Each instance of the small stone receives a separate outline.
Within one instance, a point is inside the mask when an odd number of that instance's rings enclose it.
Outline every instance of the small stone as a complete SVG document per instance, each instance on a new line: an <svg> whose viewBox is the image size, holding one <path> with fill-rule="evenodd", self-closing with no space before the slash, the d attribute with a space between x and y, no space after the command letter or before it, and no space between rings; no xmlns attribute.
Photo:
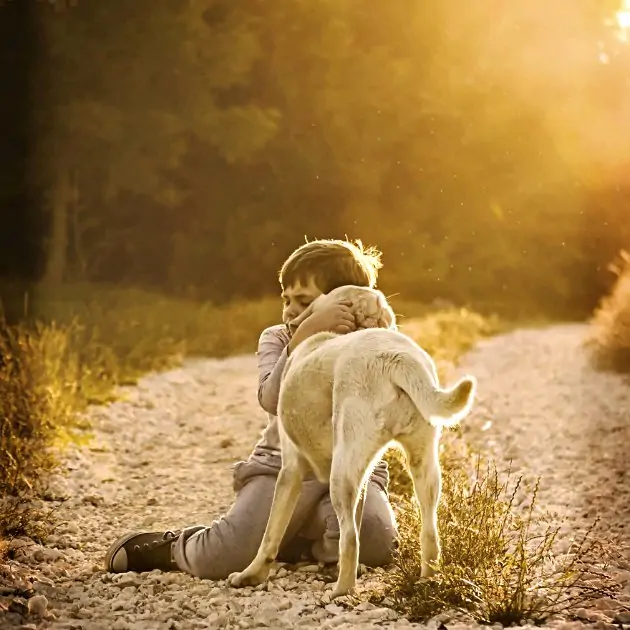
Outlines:
<svg viewBox="0 0 630 630"><path fill-rule="evenodd" d="M42 548L37 550L33 554L33 559L38 562L54 562L60 559L64 559L65 557L63 553L59 550L54 548Z"/></svg>
<svg viewBox="0 0 630 630"><path fill-rule="evenodd" d="M340 614L344 612L344 608L335 604L331 603L325 606L324 609L331 614L335 615Z"/></svg>
<svg viewBox="0 0 630 630"><path fill-rule="evenodd" d="M298 572L305 573L317 573L321 570L320 569L319 565L311 564L303 566L302 566L297 569Z"/></svg>
<svg viewBox="0 0 630 630"><path fill-rule="evenodd" d="M78 534L80 530L79 529L78 525L76 523L68 522L63 527L60 531L65 534L69 533L70 534Z"/></svg>
<svg viewBox="0 0 630 630"><path fill-rule="evenodd" d="M34 544L32 540L24 538L15 538L10 540L8 544L8 549L14 551L21 548L33 545Z"/></svg>
<svg viewBox="0 0 630 630"><path fill-rule="evenodd" d="M28 600L28 613L35 616L44 617L48 604L47 598L43 595L35 595Z"/></svg>
<svg viewBox="0 0 630 630"><path fill-rule="evenodd" d="M83 502L86 503L93 505L94 507L98 507L104 503L104 499L103 497L99 495L91 494L92 495L87 495L83 497Z"/></svg>
<svg viewBox="0 0 630 630"><path fill-rule="evenodd" d="M589 612L584 608L578 608L577 610L576 608L574 615L579 618L582 619L588 619L589 617Z"/></svg>
<svg viewBox="0 0 630 630"><path fill-rule="evenodd" d="M46 577L42 576L38 576L36 580L34 581L33 586L36 591L36 585L39 585L41 588L46 587L52 588L56 585L55 584L52 580Z"/></svg>
<svg viewBox="0 0 630 630"><path fill-rule="evenodd" d="M365 618L373 620L394 620L398 618L397 613L391 609L387 608L374 608L374 609L366 611L362 614Z"/></svg>

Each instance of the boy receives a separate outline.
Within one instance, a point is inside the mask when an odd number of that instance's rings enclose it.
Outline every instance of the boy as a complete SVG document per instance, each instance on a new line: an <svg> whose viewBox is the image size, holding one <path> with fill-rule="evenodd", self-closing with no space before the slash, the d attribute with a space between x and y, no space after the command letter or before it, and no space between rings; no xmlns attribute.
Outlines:
<svg viewBox="0 0 630 630"><path fill-rule="evenodd" d="M356 329L348 303L341 302L314 313L302 322L291 338L288 331L288 323L302 313L317 296L347 284L375 287L380 263L380 252L373 248L364 249L361 243L336 240L316 240L303 245L293 252L282 266L279 276L283 301L282 323L262 331L258 346L259 385L258 401L268 415L268 424L248 459L237 463L234 468L234 487L236 498L228 513L208 527L195 526L176 532L129 533L112 544L106 555L106 569L113 572L163 570L181 570L198 577L216 580L227 578L229 574L243 570L255 556L266 526L281 461L276 413L282 372L288 356L297 345L316 332L329 331L345 334ZM281 546L278 561L295 562L305 557L321 563L335 563L338 559L339 529L337 518L331 503L327 484L320 484L312 474L304 479L301 496ZM394 516L387 497L388 473L386 462L380 461L369 480L360 535L360 562L369 566L382 566L389 563L397 534Z"/></svg>

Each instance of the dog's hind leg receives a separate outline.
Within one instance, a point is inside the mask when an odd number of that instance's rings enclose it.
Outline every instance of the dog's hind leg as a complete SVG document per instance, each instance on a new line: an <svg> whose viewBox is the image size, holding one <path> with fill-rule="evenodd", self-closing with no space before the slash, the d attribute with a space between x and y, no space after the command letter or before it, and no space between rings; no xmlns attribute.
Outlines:
<svg viewBox="0 0 630 630"><path fill-rule="evenodd" d="M260 584L267 578L272 564L275 560L281 543L299 499L304 476L309 467L307 462L288 438L281 431L282 467L278 475L267 525L257 554L249 566L239 573L233 573L228 578L228 584L235 587Z"/></svg>
<svg viewBox="0 0 630 630"><path fill-rule="evenodd" d="M359 535L365 498L362 488L365 483L369 467L382 445L377 443L375 435L365 428L370 422L370 410L363 400L353 397L345 400L335 411L333 416L334 428L334 442L330 481L330 497L339 522L340 537L339 558L339 574L330 599L346 594L355 587L357 575L359 550Z"/></svg>
<svg viewBox="0 0 630 630"><path fill-rule="evenodd" d="M441 472L438 455L438 439L431 439L427 441L423 435L423 440L416 442L412 440L401 440L401 444L406 452L414 487L415 495L419 505L422 523L421 538L421 577L431 577L435 572L440 555L440 544L437 519L437 512L441 489Z"/></svg>

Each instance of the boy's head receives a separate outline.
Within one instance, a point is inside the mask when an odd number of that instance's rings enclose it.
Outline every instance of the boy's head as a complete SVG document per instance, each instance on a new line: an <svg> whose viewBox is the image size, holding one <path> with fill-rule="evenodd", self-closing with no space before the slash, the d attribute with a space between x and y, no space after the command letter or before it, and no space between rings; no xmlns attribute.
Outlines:
<svg viewBox="0 0 630 630"><path fill-rule="evenodd" d="M344 285L353 285L374 288L377 282L378 270L382 267L380 251L373 247L364 248L360 240L353 242L345 240L320 239L306 243L295 250L282 265L279 275L284 305L282 320L286 323L301 314L317 296Z"/></svg>

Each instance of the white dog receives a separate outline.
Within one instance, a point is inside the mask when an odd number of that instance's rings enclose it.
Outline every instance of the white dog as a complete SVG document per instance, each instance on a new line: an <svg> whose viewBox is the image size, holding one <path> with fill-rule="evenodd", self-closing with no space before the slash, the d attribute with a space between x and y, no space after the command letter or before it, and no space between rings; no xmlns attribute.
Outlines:
<svg viewBox="0 0 630 630"><path fill-rule="evenodd" d="M330 496L340 524L339 575L330 599L349 593L356 584L359 549L358 533L361 525L365 486L375 464L392 442L397 442L406 452L422 517L422 576L432 576L440 553L437 514L441 485L438 445L442 427L455 425L471 410L476 387L475 377L467 376L448 389L441 389L433 360L412 339L395 330L395 316L380 291L358 287L342 287L318 298L293 324L297 325L314 310L329 300L352 299L358 324L383 326L341 335L324 332L315 334L297 346L287 361L280 390L278 413L282 460L266 530L256 557L244 571L230 575L227 582L233 586L257 585L266 579L299 497L303 478L310 468L321 482L330 484Z"/></svg>

